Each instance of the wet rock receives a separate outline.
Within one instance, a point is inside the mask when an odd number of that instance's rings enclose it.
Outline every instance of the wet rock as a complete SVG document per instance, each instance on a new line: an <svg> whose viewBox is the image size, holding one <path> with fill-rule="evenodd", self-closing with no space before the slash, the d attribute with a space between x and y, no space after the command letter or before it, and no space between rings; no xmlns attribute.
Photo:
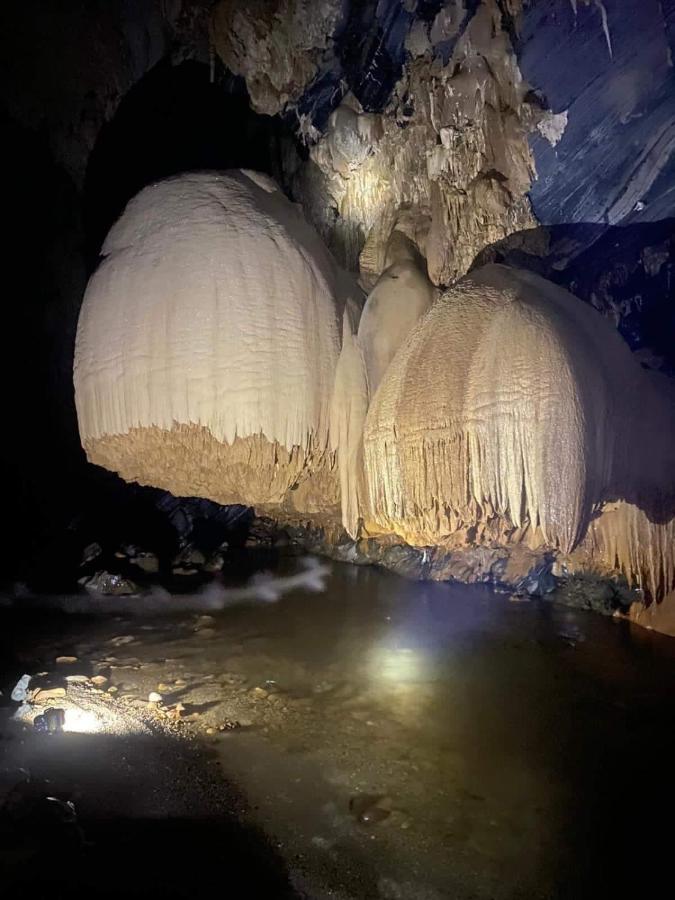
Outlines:
<svg viewBox="0 0 675 900"><path fill-rule="evenodd" d="M182 703L178 702L169 710L168 714L169 718L173 719L177 721L180 720L185 709L184 705Z"/></svg>
<svg viewBox="0 0 675 900"><path fill-rule="evenodd" d="M33 697L33 702L40 703L44 703L51 700L64 698L66 695L66 689L62 687L56 687L54 688L38 688Z"/></svg>
<svg viewBox="0 0 675 900"><path fill-rule="evenodd" d="M199 574L199 570L195 568L184 567L182 566L172 567L172 574L178 576L193 576Z"/></svg>
<svg viewBox="0 0 675 900"><path fill-rule="evenodd" d="M55 733L63 731L65 723L65 710L58 708L49 708L43 713L35 717L33 723L36 731L44 733Z"/></svg>
<svg viewBox="0 0 675 900"><path fill-rule="evenodd" d="M88 591L97 594L113 596L120 596L138 594L141 590L134 582L122 575L102 570L87 578L80 579L79 583L83 585Z"/></svg>
<svg viewBox="0 0 675 900"><path fill-rule="evenodd" d="M90 682L90 680L88 676L80 674L66 675L65 678L67 684L86 684Z"/></svg>
<svg viewBox="0 0 675 900"><path fill-rule="evenodd" d="M207 561L203 567L204 571L211 573L219 572L223 569L225 562L224 556L220 553L214 553Z"/></svg>
<svg viewBox="0 0 675 900"><path fill-rule="evenodd" d="M390 817L392 810L392 803L391 798L385 795L364 795L356 795L350 799L349 806L350 812L360 824L367 825L375 825Z"/></svg>
<svg viewBox="0 0 675 900"><path fill-rule="evenodd" d="M277 524L273 519L266 517L256 517L252 522L249 528L245 543L245 547L250 549L257 548L269 548L273 546L277 531Z"/></svg>
<svg viewBox="0 0 675 900"><path fill-rule="evenodd" d="M102 554L102 549L100 545L94 542L86 546L83 551L81 565L84 566L98 557Z"/></svg>
<svg viewBox="0 0 675 900"><path fill-rule="evenodd" d="M250 693L255 699L262 700L267 699L269 695L269 692L261 687L257 686L251 689Z"/></svg>
<svg viewBox="0 0 675 900"><path fill-rule="evenodd" d="M218 725L218 731L223 732L230 731L238 729L242 727L242 725L239 721L226 719L226 720Z"/></svg>
<svg viewBox="0 0 675 900"><path fill-rule="evenodd" d="M553 558L546 558L531 568L524 577L515 581L513 585L517 594L526 594L532 596L543 596L555 590L557 585L557 581L552 572Z"/></svg>
<svg viewBox="0 0 675 900"><path fill-rule="evenodd" d="M208 639L215 637L216 633L215 629L207 627L196 629L195 634L201 638Z"/></svg>
<svg viewBox="0 0 675 900"><path fill-rule="evenodd" d="M439 547L433 554L433 559L430 569L430 575L435 580L441 581L454 580L466 583L501 583L504 579L504 574L508 559L508 551L504 548L499 548L478 546L447 550Z"/></svg>
<svg viewBox="0 0 675 900"><path fill-rule="evenodd" d="M403 544L387 548L383 555L381 564L392 571L407 578L420 579L426 578L429 570L429 552Z"/></svg>
<svg viewBox="0 0 675 900"><path fill-rule="evenodd" d="M618 584L606 579L575 575L563 581L548 597L553 601L567 606L594 611L606 615L613 615L617 610L626 612L635 598L632 593Z"/></svg>
<svg viewBox="0 0 675 900"><path fill-rule="evenodd" d="M176 568L182 568L188 570L201 568L206 562L205 555L197 548L191 544L187 544L173 561L174 572Z"/></svg>
<svg viewBox="0 0 675 900"><path fill-rule="evenodd" d="M32 677L28 674L24 674L17 682L11 693L11 699L15 702L22 702L26 700L29 685Z"/></svg>
<svg viewBox="0 0 675 900"><path fill-rule="evenodd" d="M117 647L126 645L131 643L135 641L135 637L131 635L121 635L113 638L108 642Z"/></svg>
<svg viewBox="0 0 675 900"><path fill-rule="evenodd" d="M155 554L147 552L143 552L131 557L130 561L139 568L140 568L147 574L154 574L158 573L160 567L158 558Z"/></svg>
<svg viewBox="0 0 675 900"><path fill-rule="evenodd" d="M108 678L102 675L96 675L91 678L91 683L98 687L100 687L108 683Z"/></svg>
<svg viewBox="0 0 675 900"><path fill-rule="evenodd" d="M56 665L68 665L76 663L78 661L77 657L73 656L58 656L55 660Z"/></svg>

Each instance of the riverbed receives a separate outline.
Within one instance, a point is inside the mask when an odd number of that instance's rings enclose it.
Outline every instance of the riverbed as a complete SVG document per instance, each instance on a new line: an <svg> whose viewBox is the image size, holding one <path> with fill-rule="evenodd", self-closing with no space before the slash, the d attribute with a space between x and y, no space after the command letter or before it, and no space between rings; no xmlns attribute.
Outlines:
<svg viewBox="0 0 675 900"><path fill-rule="evenodd" d="M615 897L629 890L640 897L668 865L668 814L673 808L675 641L612 619L475 587L414 582L374 569L333 563L323 591L294 588L273 602L246 601L221 611L194 609L173 614L84 616L15 609L2 611L3 679L1 800L5 801L0 857L9 896L29 896L36 885L52 896L197 896L349 898L400 900ZM15 679L25 671L45 690L62 687L66 694L48 702L70 710L71 731L52 734L36 732L31 720L46 704L28 707L21 722L10 718L19 705L8 700ZM33 826L47 795L73 806L76 823ZM293 558L276 563L272 576L291 576L302 564ZM7 816L7 796L21 815Z"/></svg>

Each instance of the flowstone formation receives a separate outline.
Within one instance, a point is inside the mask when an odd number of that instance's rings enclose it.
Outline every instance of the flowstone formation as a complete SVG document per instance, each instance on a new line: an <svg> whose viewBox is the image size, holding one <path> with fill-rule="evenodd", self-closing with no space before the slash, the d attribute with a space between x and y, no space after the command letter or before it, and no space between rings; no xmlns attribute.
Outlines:
<svg viewBox="0 0 675 900"><path fill-rule="evenodd" d="M279 117L306 147L279 146L279 180L306 218L267 180L253 174L188 175L146 189L133 201L106 241L103 264L90 283L80 323L75 369L81 437L90 459L135 480L222 503L246 503L286 525L312 522L318 548L353 561L375 561L415 576L501 583L523 592L545 592L558 576L608 579L644 591L635 618L675 632L664 611L675 607L675 409L672 380L650 369L672 370L672 195L673 49L670 7L651 0L620 10L587 0L535 4L512 0L407 0L220 2L210 8L211 73L242 76L254 111ZM326 248L369 294L362 311L358 293ZM612 178L596 177L606 159Z"/></svg>
<svg viewBox="0 0 675 900"><path fill-rule="evenodd" d="M617 333L596 313L562 289L533 274L496 265L478 269L447 291L421 320L390 365L368 411L364 429L364 467L368 490L364 518L369 532L395 533L416 546L524 545L534 550L557 552L569 568L601 565L607 571L616 568L658 600L675 587L673 542L675 525L675 402L672 386L663 378L641 368Z"/></svg>
<svg viewBox="0 0 675 900"><path fill-rule="evenodd" d="M619 335L599 314L559 287L531 273L494 264L478 269L438 297L412 242L400 231L391 236L385 256L386 267L361 310L354 287L332 262L315 233L270 180L253 172L185 175L146 188L129 206L104 244L104 259L88 286L78 331L75 380L81 438L90 460L132 479L184 495L251 505L288 523L307 515L337 535L340 521L353 540L376 538L386 546L393 540L434 554L434 565L418 574L520 583L548 560L564 572L619 573L657 602L675 588L675 402L670 380L641 368Z"/></svg>
<svg viewBox="0 0 675 900"><path fill-rule="evenodd" d="M267 177L249 172L187 174L145 188L129 205L104 242L102 262L88 285L79 321L75 365L75 391L81 440L89 459L131 480L164 488L177 495L206 497L223 504L244 503L265 509L283 504L308 514L338 501L329 418L334 375L340 349L342 315L346 307L358 304L359 290L335 265L313 229Z"/></svg>

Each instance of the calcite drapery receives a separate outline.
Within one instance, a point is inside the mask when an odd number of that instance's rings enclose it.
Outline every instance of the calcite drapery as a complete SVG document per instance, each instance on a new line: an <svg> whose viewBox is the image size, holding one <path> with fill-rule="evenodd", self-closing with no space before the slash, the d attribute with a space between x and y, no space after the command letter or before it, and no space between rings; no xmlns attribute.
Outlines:
<svg viewBox="0 0 675 900"><path fill-rule="evenodd" d="M565 291L531 273L494 265L476 271L445 293L415 328L392 362L369 409L364 430L364 463L369 496L365 518L373 529L397 533L415 545L437 544L462 531L473 540L482 528L487 539L549 547L568 554L581 544L608 568L621 567L630 578L661 595L674 587L672 533L675 510L675 408L669 387L642 370L621 339L604 319ZM623 501L603 513L607 501Z"/></svg>
<svg viewBox="0 0 675 900"><path fill-rule="evenodd" d="M79 321L75 365L75 389L81 439L90 460L120 473L123 477L169 489L176 494L205 496L222 503L241 502L261 507L283 503L292 487L294 506L309 511L336 500L329 433L329 409L340 346L340 324L350 288L311 227L271 180L251 172L186 174L145 188L130 204L103 244L103 261L89 283ZM320 502L305 483L310 472L324 472Z"/></svg>

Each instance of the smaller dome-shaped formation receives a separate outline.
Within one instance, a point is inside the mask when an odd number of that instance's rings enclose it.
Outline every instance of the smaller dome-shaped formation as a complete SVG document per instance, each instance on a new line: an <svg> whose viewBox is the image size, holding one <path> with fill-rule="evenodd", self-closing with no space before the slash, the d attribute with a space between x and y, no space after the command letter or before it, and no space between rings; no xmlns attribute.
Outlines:
<svg viewBox="0 0 675 900"><path fill-rule="evenodd" d="M606 500L629 500L621 506L649 510L650 495L673 496L673 403L654 386L610 324L572 295L534 274L491 264L470 274L441 297L417 326L393 360L369 408L364 431L364 459L372 525L377 530L394 531L416 545L436 544L462 529L471 541L481 530L500 541L525 540L569 553L577 546ZM667 541L662 539L674 512L661 509L661 521L650 523L643 513L622 513L612 519L642 523L640 528L615 525L596 528L596 539L587 542L607 562L644 581L647 561L636 545L648 528L659 531L651 546L663 556ZM672 576L672 561L653 560L662 594ZM641 436L648 436L649 448L643 448Z"/></svg>
<svg viewBox="0 0 675 900"><path fill-rule="evenodd" d="M81 441L91 461L118 472L123 478L168 489L173 493L266 507L281 504L292 487L295 507L310 511L338 502L328 415L340 346L342 314L354 286L337 268L314 230L267 176L234 171L185 174L147 187L129 205L107 237L100 266L89 282L79 320L74 375ZM306 483L309 474L318 476L310 490Z"/></svg>
<svg viewBox="0 0 675 900"><path fill-rule="evenodd" d="M362 448L363 428L368 406L399 347L404 344L414 325L429 309L437 291L426 275L423 260L407 237L399 232L394 232L387 247L386 268L369 294L359 320L356 334L349 320L345 318L342 352L338 365L331 431L338 436L341 490L342 523L352 537L357 535L362 502L358 497L364 493L362 482L363 469Z"/></svg>

